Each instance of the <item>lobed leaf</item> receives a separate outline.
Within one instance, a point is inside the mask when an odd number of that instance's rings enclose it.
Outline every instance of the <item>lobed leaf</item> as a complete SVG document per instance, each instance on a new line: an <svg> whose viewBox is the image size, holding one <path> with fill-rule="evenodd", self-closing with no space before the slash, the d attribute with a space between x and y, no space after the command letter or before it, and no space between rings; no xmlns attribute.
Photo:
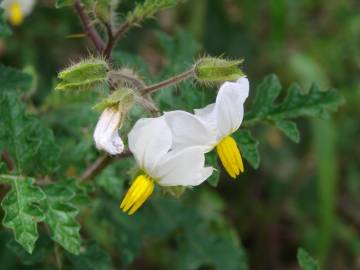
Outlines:
<svg viewBox="0 0 360 270"><path fill-rule="evenodd" d="M25 107L20 101L15 92L8 92L4 91L0 93L0 113L1 117L0 126L0 149L8 151L14 162L19 173L34 174L38 173L45 174L54 171L57 167L57 162L59 154L59 149L55 143L52 131L44 127L39 120L33 117L29 117L25 115Z"/></svg>
<svg viewBox="0 0 360 270"><path fill-rule="evenodd" d="M47 196L47 200L46 223L48 224L51 231L51 238L58 243L64 248L71 253L78 255L80 251L81 238L79 233L80 227L76 220L76 217L80 211L70 202L75 196L75 191L66 186L61 183L46 186L44 190Z"/></svg>
<svg viewBox="0 0 360 270"><path fill-rule="evenodd" d="M2 222L4 226L12 230L15 235L15 239L28 253L32 253L35 243L38 238L37 223L45 219L43 211L39 208L39 203L45 199L45 194L40 188L33 185L35 179L29 178L14 177L8 181L10 182L12 187L1 203L2 208L4 209L5 215Z"/></svg>
<svg viewBox="0 0 360 270"><path fill-rule="evenodd" d="M317 117L322 117L328 115L330 111L335 111L338 107L344 103L344 99L338 91L334 90L321 91L316 85L313 85L308 92L304 92L297 84L293 84L288 88L286 97L282 101L277 101L281 93L282 87L278 79L275 75L269 75L260 83L256 89L256 95L250 111L245 114L245 124L250 125L260 121L264 121L274 124L288 137L293 141L297 143L300 141L300 135L296 123L288 120L304 116Z"/></svg>
<svg viewBox="0 0 360 270"><path fill-rule="evenodd" d="M259 167L260 163L260 155L258 151L258 147L259 143L251 134L249 130L240 130L234 134L234 137L237 142L238 143L241 155L249 162L252 167L256 169Z"/></svg>
<svg viewBox="0 0 360 270"><path fill-rule="evenodd" d="M276 122L282 120L295 118L305 116L320 117L329 112L334 111L341 105L344 103L344 99L338 91L332 90L322 91L314 84L306 94L296 83L290 86L287 92L287 95L280 103L275 103L280 94L282 88L278 78L274 75L270 75L265 78L256 89L256 95L250 111L245 116L245 121L249 124L259 121L267 121Z"/></svg>

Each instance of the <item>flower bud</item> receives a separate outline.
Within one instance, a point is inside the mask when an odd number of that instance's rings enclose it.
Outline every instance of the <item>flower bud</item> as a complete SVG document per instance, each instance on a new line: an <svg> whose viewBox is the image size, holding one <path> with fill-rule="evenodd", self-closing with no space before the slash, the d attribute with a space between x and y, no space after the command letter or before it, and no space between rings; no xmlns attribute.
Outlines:
<svg viewBox="0 0 360 270"><path fill-rule="evenodd" d="M135 98L135 94L133 90L124 88L116 91L107 98L100 103L95 106L95 108L103 111L99 119L95 129L93 137L96 145L97 149L105 151L112 155L120 154L124 149L124 145L122 140L119 135L118 131L121 127L128 111L132 108Z"/></svg>
<svg viewBox="0 0 360 270"><path fill-rule="evenodd" d="M118 130L122 120L122 115L120 111L115 108L106 108L102 113L97 123L93 136L95 143L97 149L105 151L112 155L120 154L124 149L124 144L122 140L119 135Z"/></svg>
<svg viewBox="0 0 360 270"><path fill-rule="evenodd" d="M244 75L242 71L239 66L244 60L228 60L219 58L211 57L206 57L199 60L195 65L194 70L195 74L195 78L201 83L210 83L228 81L234 81L238 79Z"/></svg>
<svg viewBox="0 0 360 270"><path fill-rule="evenodd" d="M105 61L101 59L91 58L79 62L62 71L58 74L58 78L62 81L56 85L56 90L78 90L85 89L98 86L106 82L108 70L109 70L108 65Z"/></svg>

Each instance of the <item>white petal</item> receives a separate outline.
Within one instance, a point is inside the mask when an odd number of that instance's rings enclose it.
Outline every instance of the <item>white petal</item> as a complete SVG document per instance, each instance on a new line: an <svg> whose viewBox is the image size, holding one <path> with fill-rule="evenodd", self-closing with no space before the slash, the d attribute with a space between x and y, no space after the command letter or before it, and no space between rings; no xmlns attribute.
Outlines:
<svg viewBox="0 0 360 270"><path fill-rule="evenodd" d="M120 124L121 118L121 113L114 109L108 108L103 111L97 123L93 136L97 149L105 151L112 155L120 154L124 149L124 145L119 135L118 130Z"/></svg>
<svg viewBox="0 0 360 270"><path fill-rule="evenodd" d="M177 150L192 146L200 146L204 148L204 152L208 152L213 148L216 143L216 134L206 127L203 122L196 117L194 115L184 111L173 111L171 112L165 113L164 117L172 133L173 138L173 142L172 149Z"/></svg>
<svg viewBox="0 0 360 270"><path fill-rule="evenodd" d="M201 120L205 122L212 122L216 120L216 116L214 112L215 104L216 103L212 103L203 108L199 109L195 109L194 111L196 116Z"/></svg>
<svg viewBox="0 0 360 270"><path fill-rule="evenodd" d="M180 151L173 152L169 152L167 156L163 161L159 163L157 168L155 177L156 177L159 184L165 186L195 186L200 184L208 178L212 174L213 168L209 167L204 167L205 157L203 151L201 147L189 147L191 148L186 148Z"/></svg>
<svg viewBox="0 0 360 270"><path fill-rule="evenodd" d="M169 151L172 144L172 137L171 132L165 121L164 117L160 117L156 118L144 118L137 121L133 128L130 132L128 136L129 143L129 147L140 167L152 176L152 172L158 161L162 159L165 154Z"/></svg>
<svg viewBox="0 0 360 270"><path fill-rule="evenodd" d="M221 87L217 96L215 107L215 111L218 130L219 134L219 139L230 134L237 130L240 126L242 122L244 114L244 103L249 93L249 82L246 77L242 77L236 82L225 82Z"/></svg>

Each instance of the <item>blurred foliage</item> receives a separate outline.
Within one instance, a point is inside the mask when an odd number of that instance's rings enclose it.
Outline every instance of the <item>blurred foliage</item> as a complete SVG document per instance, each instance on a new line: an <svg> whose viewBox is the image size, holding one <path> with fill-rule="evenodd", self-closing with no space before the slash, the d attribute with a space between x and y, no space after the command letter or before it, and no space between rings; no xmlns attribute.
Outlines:
<svg viewBox="0 0 360 270"><path fill-rule="evenodd" d="M119 44L113 54L113 66L133 68L148 85L185 71L199 55L210 54L245 59L243 71L251 81L251 98L246 104L246 121L235 137L247 162L244 174L235 182L229 180L220 167L209 183L188 191L179 199L162 194L160 189L137 215L129 217L120 212L118 205L132 177L133 159L126 159L107 167L94 181L80 182L76 180L98 155L91 138L98 115L92 108L103 96L98 92L80 92L74 95L54 91L57 73L68 65L88 56L93 47L85 37L76 15L69 7L55 9L53 1L42 0L21 26L11 30L1 16L0 23L0 148L10 153L20 178L10 174L4 161L0 163L3 225L8 228L0 230L0 269L147 269L230 269L316 269L317 262L298 246L303 246L314 258L318 258L321 269L359 269L360 146L358 140L360 133L358 122L360 95L360 4L356 1L218 0L202 0L190 1L160 13L157 20L146 21L142 28L133 28ZM162 110L184 109L190 111L213 102L217 87L207 88L190 81L155 93L154 99ZM122 131L126 134L138 118L146 114L142 108L135 107ZM120 13L154 2L122 0ZM328 88L336 88L347 101L331 119L327 112L336 108L343 100L339 94ZM310 115L324 118L309 121L305 117L294 122L293 117ZM158 1L164 9L178 1ZM209 155L208 164L217 164L216 156ZM119 17L120 22L132 17L137 13ZM73 1L57 1L58 6L67 5Z"/></svg>

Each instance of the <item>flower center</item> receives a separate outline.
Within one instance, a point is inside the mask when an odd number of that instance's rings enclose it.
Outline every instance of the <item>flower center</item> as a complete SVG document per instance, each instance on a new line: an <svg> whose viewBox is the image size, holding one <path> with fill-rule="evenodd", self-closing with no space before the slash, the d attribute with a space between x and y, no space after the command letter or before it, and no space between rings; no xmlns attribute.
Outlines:
<svg viewBox="0 0 360 270"><path fill-rule="evenodd" d="M18 2L15 2L11 4L9 10L9 19L11 24L15 26L20 25L22 22L24 18L21 6Z"/></svg>
<svg viewBox="0 0 360 270"><path fill-rule="evenodd" d="M244 172L244 168L240 152L238 147L235 141L231 136L228 136L223 139L217 144L216 149L218 155L225 169L230 176L235 179L240 173Z"/></svg>
<svg viewBox="0 0 360 270"><path fill-rule="evenodd" d="M154 185L154 180L150 177L146 175L139 175L134 181L129 189L126 194L120 206L120 207L123 211L124 212L128 212L129 216L135 213L143 204L153 192L155 184Z"/></svg>

